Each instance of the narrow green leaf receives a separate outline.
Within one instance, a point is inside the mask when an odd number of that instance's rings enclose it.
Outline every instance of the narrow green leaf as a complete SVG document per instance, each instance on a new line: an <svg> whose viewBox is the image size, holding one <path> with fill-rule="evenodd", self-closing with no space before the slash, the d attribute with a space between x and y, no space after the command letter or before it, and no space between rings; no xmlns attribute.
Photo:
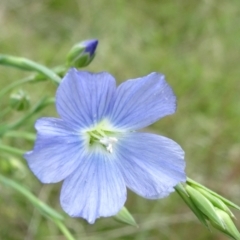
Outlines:
<svg viewBox="0 0 240 240"><path fill-rule="evenodd" d="M0 182L5 185L17 191L23 195L40 211L46 216L47 216L50 218L62 220L64 219L62 215L56 211L40 200L36 197L28 190L19 184L12 180L7 178L0 174Z"/></svg>
<svg viewBox="0 0 240 240"><path fill-rule="evenodd" d="M31 132L19 131L8 131L7 133L6 131L5 137L20 138L25 139L30 141L34 141L36 138L36 134L30 133Z"/></svg>
<svg viewBox="0 0 240 240"><path fill-rule="evenodd" d="M62 233L63 233L67 240L77 240L71 233L62 221L55 219L54 221L55 223L58 227Z"/></svg>
<svg viewBox="0 0 240 240"><path fill-rule="evenodd" d="M119 221L133 226L138 227L138 226L135 220L128 210L126 209L128 208L124 207L117 213L118 214L114 216L115 219Z"/></svg>
<svg viewBox="0 0 240 240"><path fill-rule="evenodd" d="M24 150L9 146L8 145L0 144L0 151L10 153L16 155L21 156L27 151L24 151Z"/></svg>

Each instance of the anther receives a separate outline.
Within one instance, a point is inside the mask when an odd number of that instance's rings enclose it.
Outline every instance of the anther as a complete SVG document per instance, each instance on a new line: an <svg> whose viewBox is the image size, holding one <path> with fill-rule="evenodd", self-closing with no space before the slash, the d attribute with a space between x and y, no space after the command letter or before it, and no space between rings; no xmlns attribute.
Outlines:
<svg viewBox="0 0 240 240"><path fill-rule="evenodd" d="M113 137L104 137L100 139L100 143L101 143L105 145L108 152L112 153L113 151L113 144L117 142L118 140L117 138Z"/></svg>

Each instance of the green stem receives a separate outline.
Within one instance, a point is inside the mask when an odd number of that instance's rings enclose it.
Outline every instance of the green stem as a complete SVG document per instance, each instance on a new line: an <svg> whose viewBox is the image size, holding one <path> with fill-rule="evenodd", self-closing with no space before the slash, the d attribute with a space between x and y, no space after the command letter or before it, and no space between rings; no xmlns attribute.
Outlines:
<svg viewBox="0 0 240 240"><path fill-rule="evenodd" d="M32 141L34 141L36 138L35 134L27 132L21 131L8 131L7 133L6 131L5 137L21 138Z"/></svg>
<svg viewBox="0 0 240 240"><path fill-rule="evenodd" d="M1 54L0 57L0 64L8 66L10 66L18 68L29 71L35 71L47 77L55 83L58 84L60 83L61 79L56 73L43 65L37 63L31 60L25 58L6 55Z"/></svg>
<svg viewBox="0 0 240 240"><path fill-rule="evenodd" d="M54 221L56 225L57 225L59 229L64 235L68 240L75 240L75 239L67 228L63 223L63 222L56 220Z"/></svg>
<svg viewBox="0 0 240 240"><path fill-rule="evenodd" d="M46 76L45 76L41 74L36 74L22 79L18 81L14 82L11 84L7 86L0 91L0 98L5 94L7 93L16 87L26 83L33 82L43 81L47 79ZM52 69L56 74L61 76L65 74L66 70L67 70L65 66L59 66Z"/></svg>
<svg viewBox="0 0 240 240"><path fill-rule="evenodd" d="M39 111L50 104L54 103L55 101L55 99L53 98L48 98L44 97L38 101L36 105L31 109L30 110L30 111L17 121L11 124L6 126L2 126L2 128L0 130L0 136L4 135L6 132L14 129L20 126L29 118L37 112Z"/></svg>
<svg viewBox="0 0 240 240"><path fill-rule="evenodd" d="M35 206L42 212L44 216L48 217L56 224L59 229L64 235L68 240L75 240L75 239L71 234L65 225L63 224L62 220L64 220L63 216L56 211L40 200L36 197L28 190L19 184L12 180L7 178L4 176L0 174L0 182L5 185L9 187L10 187L23 195Z"/></svg>
<svg viewBox="0 0 240 240"><path fill-rule="evenodd" d="M26 120L31 117L34 113L38 112L39 110L42 106L46 99L46 97L44 97L37 102L37 103L30 111L17 121L8 126L8 130L17 128L18 127L22 125L25 121Z"/></svg>
<svg viewBox="0 0 240 240"><path fill-rule="evenodd" d="M29 76L29 77L22 79L18 81L12 83L4 88L0 91L0 98L5 94L12 90L13 89L18 86L34 80L34 76Z"/></svg>
<svg viewBox="0 0 240 240"><path fill-rule="evenodd" d="M0 144L0 151L8 152L9 153L22 156L26 151L21 150L17 148L11 147L6 145Z"/></svg>
<svg viewBox="0 0 240 240"><path fill-rule="evenodd" d="M44 215L48 217L53 220L56 219L60 220L64 220L63 216L59 213L40 200L35 196L27 189L18 183L0 174L0 181L2 184L7 186L22 194L24 196Z"/></svg>

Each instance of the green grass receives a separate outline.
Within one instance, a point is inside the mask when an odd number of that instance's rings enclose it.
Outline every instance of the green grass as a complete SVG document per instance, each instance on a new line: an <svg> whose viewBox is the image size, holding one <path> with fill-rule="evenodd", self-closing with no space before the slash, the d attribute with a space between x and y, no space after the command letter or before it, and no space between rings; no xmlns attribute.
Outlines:
<svg viewBox="0 0 240 240"><path fill-rule="evenodd" d="M240 2L236 0L169 1L147 0L149 1L105 0L83 0L75 1L53 0L38 1L22 0L0 0L0 52L29 58L50 67L61 64L65 59L67 53L72 45L79 41L90 38L99 38L99 45L96 58L87 69L93 71L107 71L113 74L119 82L148 74L153 71L164 73L168 81L173 88L178 98L178 110L176 114L165 118L151 126L149 130L170 137L179 143L186 150L187 173L190 177L208 186L239 204L240 204L240 127L240 86L239 82L240 70L239 66L240 58ZM216 239L228 239L214 231L210 233L201 225L182 201L175 193L163 200L150 201L129 193L127 207L141 225L138 229L116 222L112 219L99 219L95 225L88 225L83 220L67 218L66 224L77 239L92 240L110 239L163 240L172 240L193 239L197 240ZM65 239L54 224L36 211L23 196L3 186L0 186L0 239L13 240L23 239L50 240ZM33 176L23 159L0 153L0 172L28 187L34 194L54 208L62 212L58 200L60 184L44 186ZM50 82L43 82L24 86L31 96L32 104L45 95L54 96L56 87ZM0 67L0 88L29 74L6 67ZM32 142L4 137L4 143L26 150L31 149ZM13 122L20 117L21 113L11 112L1 120L5 123ZM56 115L54 107L49 107L37 116L51 116ZM8 104L8 95L0 101L1 112ZM33 130L34 117L22 130ZM235 214L239 218L240 214Z"/></svg>

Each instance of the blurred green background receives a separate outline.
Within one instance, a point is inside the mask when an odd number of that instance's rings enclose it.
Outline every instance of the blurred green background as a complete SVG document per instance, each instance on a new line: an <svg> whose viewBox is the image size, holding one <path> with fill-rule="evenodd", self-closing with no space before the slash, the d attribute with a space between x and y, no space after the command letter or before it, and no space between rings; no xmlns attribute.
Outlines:
<svg viewBox="0 0 240 240"><path fill-rule="evenodd" d="M173 88L178 98L178 110L176 114L165 118L148 129L173 139L179 143L186 151L187 171L188 176L204 184L240 205L240 80L240 0L201 0L197 1L185 0L174 1L170 0L159 1L155 0L142 1L132 0L84 0L80 1L50 0L35 1L31 0L0 0L0 52L2 53L26 57L50 67L64 63L67 52L74 43L90 38L98 38L99 42L96 59L86 69L92 71L107 71L114 75L119 83L127 79L142 76L154 71L164 73L168 81ZM220 240L228 238L215 230L211 233L203 227L176 193L165 199L154 201L143 199L130 192L126 205L139 224L139 228L124 225L109 218L99 220L93 225L88 225L84 220L67 218L66 224L72 233L79 239L89 240L116 239L178 240L189 239L201 240L212 239ZM7 240L61 240L65 239L53 223L41 215L23 196L4 186L0 186L0 239ZM28 169L23 159L0 153L0 172L29 188L34 194L54 208L62 212L58 198L61 184L49 185L42 185ZM30 93L32 104L45 95L54 96L56 87L49 81L24 86L24 90ZM0 66L0 88L29 74L26 72ZM32 149L32 142L9 138L4 140L5 143L27 150ZM13 122L23 114L12 111L2 119L2 123ZM47 107L39 116L56 116L55 107ZM36 116L21 129L34 131L33 124L37 117ZM8 95L0 101L1 111L8 105ZM236 217L240 218L240 214L236 212Z"/></svg>

